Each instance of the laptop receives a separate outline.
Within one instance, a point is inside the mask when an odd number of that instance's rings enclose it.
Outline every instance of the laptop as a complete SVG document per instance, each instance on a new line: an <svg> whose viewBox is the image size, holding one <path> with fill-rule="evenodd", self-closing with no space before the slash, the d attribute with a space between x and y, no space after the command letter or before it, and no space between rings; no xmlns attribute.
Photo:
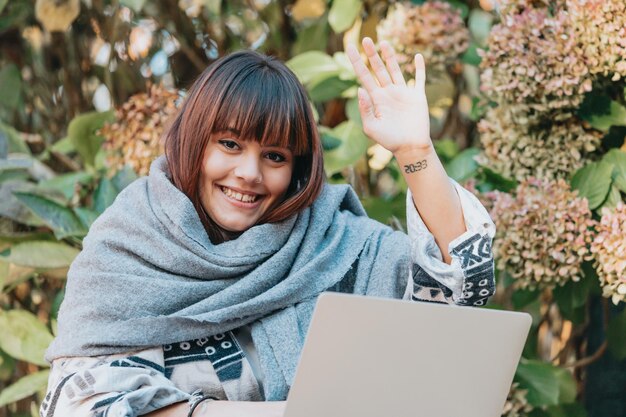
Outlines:
<svg viewBox="0 0 626 417"><path fill-rule="evenodd" d="M336 293L322 293L318 300L286 406L284 417L500 417L531 323L531 316L525 313L368 297Z"/></svg>

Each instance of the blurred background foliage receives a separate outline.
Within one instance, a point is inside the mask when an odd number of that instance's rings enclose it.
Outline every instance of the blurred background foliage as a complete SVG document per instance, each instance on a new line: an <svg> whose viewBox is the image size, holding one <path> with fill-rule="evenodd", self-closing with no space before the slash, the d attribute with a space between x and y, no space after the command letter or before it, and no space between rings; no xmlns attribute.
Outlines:
<svg viewBox="0 0 626 417"><path fill-rule="evenodd" d="M533 326L503 412L506 417L626 416L626 149L626 3L622 0L455 0L402 2L365 0L0 0L0 416L36 416L49 371L42 354L53 336L67 270L92 222L133 179L147 174L150 161L162 152L161 133L193 79L217 57L241 48L254 49L284 59L306 87L317 117L325 151L325 166L329 181L352 183L372 217L402 230L406 188L392 155L363 135L356 102L356 80L343 48L365 36L391 42L398 51L404 71L410 78L413 53L422 52L428 67L427 90L434 144L450 176L474 192L490 211L499 229L494 248L497 257L498 291L488 307L525 311L533 315Z"/></svg>

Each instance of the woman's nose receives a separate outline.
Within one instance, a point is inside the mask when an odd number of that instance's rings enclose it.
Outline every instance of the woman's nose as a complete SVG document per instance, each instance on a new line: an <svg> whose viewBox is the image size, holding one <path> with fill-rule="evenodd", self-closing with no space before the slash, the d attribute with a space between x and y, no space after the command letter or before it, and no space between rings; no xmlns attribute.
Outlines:
<svg viewBox="0 0 626 417"><path fill-rule="evenodd" d="M262 183L262 174L258 156L251 154L244 154L241 159L240 162L234 171L235 175L240 178L246 182L253 183Z"/></svg>

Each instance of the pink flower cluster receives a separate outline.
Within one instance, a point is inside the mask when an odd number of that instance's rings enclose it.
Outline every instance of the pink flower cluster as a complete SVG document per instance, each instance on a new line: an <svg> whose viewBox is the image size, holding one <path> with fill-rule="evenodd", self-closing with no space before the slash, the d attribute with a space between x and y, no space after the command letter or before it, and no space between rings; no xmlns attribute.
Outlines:
<svg viewBox="0 0 626 417"><path fill-rule="evenodd" d="M586 129L581 121L572 117L562 120L554 120L548 124L540 126L532 126L526 113L517 111L511 106L502 105L496 108L489 109L486 116L477 124L484 150L480 162L507 177L522 180L531 176L543 178L564 178L584 165L588 158L600 145L602 133L594 130Z"/></svg>
<svg viewBox="0 0 626 417"><path fill-rule="evenodd" d="M498 260L498 268L505 270L515 279L518 288L545 288L564 284L569 281L579 281L583 275L581 264L591 256L588 246L592 238L593 222L587 200L578 196L564 180L541 180L530 178L520 183L513 195L496 191L491 215L498 231L494 244L494 252Z"/></svg>
<svg viewBox="0 0 626 417"><path fill-rule="evenodd" d="M572 21L572 26L578 42L581 46L581 53L591 74L599 74L610 77L614 82L626 76L626 2L622 0L567 0L567 11Z"/></svg>
<svg viewBox="0 0 626 417"><path fill-rule="evenodd" d="M166 125L170 117L177 111L176 102L179 96L177 91L171 91L161 86L151 85L146 93L140 93L132 96L121 107L116 110L115 122L106 124L99 132L105 139L103 146L106 151L107 164L111 172L115 172L127 165L132 167L136 173L142 176L148 174L151 162L157 157L163 153L164 149L161 139Z"/></svg>
<svg viewBox="0 0 626 417"><path fill-rule="evenodd" d="M423 55L428 68L429 74L436 75L445 71L446 67L458 62L460 55L465 52L469 44L469 32L464 23L459 11L446 2L438 1L428 1L420 5L414 5L410 3L395 3L389 10L386 16L377 26L378 41L386 40L395 48L402 70L407 74L413 76L415 70L413 58L415 54L419 52Z"/></svg>
<svg viewBox="0 0 626 417"><path fill-rule="evenodd" d="M597 235L591 245L591 251L595 258L597 271L603 291L603 296L611 298L614 304L626 301L626 204L620 202L615 209L603 208L601 220L596 227L597 231Z"/></svg>
<svg viewBox="0 0 626 417"><path fill-rule="evenodd" d="M592 90L592 79L570 18L566 11L560 10L553 14L546 8L527 8L519 13L503 15L501 23L493 27L488 40L489 50L478 50L482 58L481 65L481 90L492 100L498 103L524 104L528 109L544 113L556 110L571 110L577 108L582 101L584 94Z"/></svg>

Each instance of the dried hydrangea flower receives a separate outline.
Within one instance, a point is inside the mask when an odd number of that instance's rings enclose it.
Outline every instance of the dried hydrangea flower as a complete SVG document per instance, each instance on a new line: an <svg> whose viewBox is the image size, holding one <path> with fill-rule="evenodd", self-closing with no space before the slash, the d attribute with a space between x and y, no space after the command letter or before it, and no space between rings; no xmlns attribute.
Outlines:
<svg viewBox="0 0 626 417"><path fill-rule="evenodd" d="M567 0L567 10L573 23L573 27L579 43L582 47L582 53L591 74L600 74L611 77L614 82L626 76L626 2L622 0Z"/></svg>
<svg viewBox="0 0 626 417"><path fill-rule="evenodd" d="M557 10L553 16L547 8L526 8L518 14L503 15L501 22L493 27L487 41L490 49L478 51L481 57L481 90L492 100L499 103L523 104L532 110L544 113L555 111L576 109L582 101L585 93L592 90L592 78L567 11Z"/></svg>
<svg viewBox="0 0 626 417"><path fill-rule="evenodd" d="M554 10L562 10L567 0L496 0L498 4L498 9L501 15L519 13L530 8L546 8Z"/></svg>
<svg viewBox="0 0 626 417"><path fill-rule="evenodd" d="M414 5L410 3L397 3L391 6L386 16L377 26L378 41L387 40L397 52L397 57L402 69L406 74L414 75L415 71L414 62L414 55L419 52L423 55L430 74L435 77L445 71L447 66L451 66L458 62L460 55L464 53L469 44L469 32L464 23L459 10L455 8L446 2L436 1L428 1L420 5Z"/></svg>
<svg viewBox="0 0 626 417"><path fill-rule="evenodd" d="M594 224L587 200L578 196L564 180L541 180L530 178L520 183L513 195L497 192L491 215L496 224L497 234L494 243L494 252L498 261L498 268L505 270L514 278L518 288L546 288L564 284L569 281L579 281L583 275L582 268L583 261L591 259L588 245L591 241Z"/></svg>
<svg viewBox="0 0 626 417"><path fill-rule="evenodd" d="M502 412L502 417L526 417L534 408L530 403L529 405L527 398L528 390L522 389L520 388L518 383L513 383L511 387Z"/></svg>
<svg viewBox="0 0 626 417"><path fill-rule="evenodd" d="M147 175L151 162L165 151L161 142L166 122L176 111L176 102L179 96L178 92L168 90L161 86L151 85L146 93L141 93L133 96L116 111L116 122L105 125L99 132L105 139L103 146L107 152L107 164L112 172L120 170L126 165L131 166L138 175Z"/></svg>
<svg viewBox="0 0 626 417"><path fill-rule="evenodd" d="M613 303L626 302L626 204L620 202L615 209L603 208L601 220L596 227L598 233L591 246L591 251L594 255L596 263L596 268L603 291L603 296L611 298Z"/></svg>
<svg viewBox="0 0 626 417"><path fill-rule="evenodd" d="M480 162L507 177L522 180L529 177L565 178L584 165L591 155L600 146L602 134L598 131L586 129L581 121L573 117L563 120L553 120L545 124L530 125L528 120L527 111L519 110L512 106L503 105L489 110L477 126L484 152Z"/></svg>

